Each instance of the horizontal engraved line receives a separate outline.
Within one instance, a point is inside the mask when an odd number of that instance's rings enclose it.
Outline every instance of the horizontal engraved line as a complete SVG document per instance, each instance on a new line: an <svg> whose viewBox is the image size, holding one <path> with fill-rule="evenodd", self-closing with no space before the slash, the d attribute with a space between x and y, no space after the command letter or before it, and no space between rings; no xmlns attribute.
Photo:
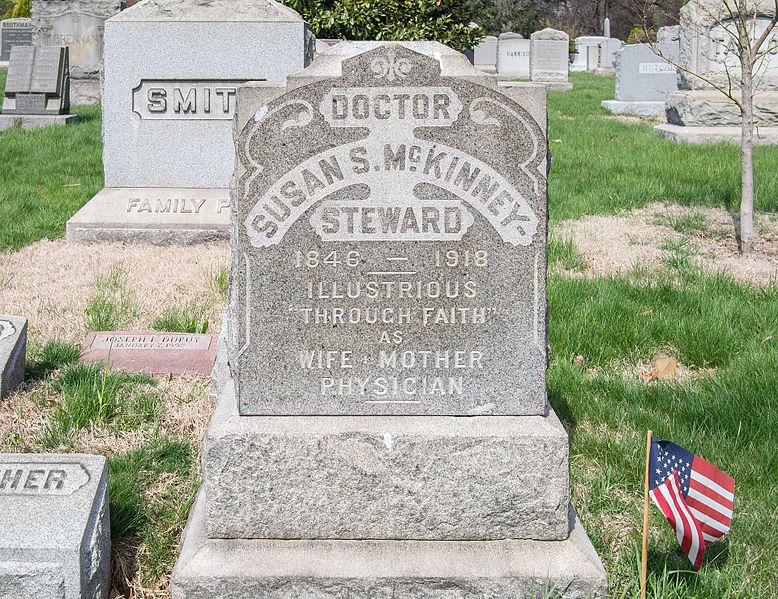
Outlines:
<svg viewBox="0 0 778 599"><path fill-rule="evenodd" d="M419 400L366 400L365 403L372 404L418 404L422 402Z"/></svg>
<svg viewBox="0 0 778 599"><path fill-rule="evenodd" d="M417 271L374 271L366 273L370 276L388 275L386 276L394 275L408 275L412 276L417 274Z"/></svg>
<svg viewBox="0 0 778 599"><path fill-rule="evenodd" d="M386 257L385 260L390 262L397 261L408 261L408 258L406 257Z"/></svg>

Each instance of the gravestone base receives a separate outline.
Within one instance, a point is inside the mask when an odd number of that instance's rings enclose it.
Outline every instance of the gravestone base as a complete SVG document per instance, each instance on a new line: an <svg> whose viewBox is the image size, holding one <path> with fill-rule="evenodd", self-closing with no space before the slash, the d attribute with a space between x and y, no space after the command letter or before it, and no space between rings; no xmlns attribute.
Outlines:
<svg viewBox="0 0 778 599"><path fill-rule="evenodd" d="M205 502L201 492L191 511L178 560L171 581L173 599L234 599L274 597L300 597L315 598L358 597L385 598L389 597L511 599L548 596L582 599L606 596L607 578L600 561L576 516L569 538L561 541L503 540L495 541L309 540L244 540L210 539L206 536Z"/></svg>
<svg viewBox="0 0 778 599"><path fill-rule="evenodd" d="M555 82L535 81L530 82L534 84L542 85L550 91L561 92L565 92L573 90L573 84L569 82Z"/></svg>
<svg viewBox="0 0 778 599"><path fill-rule="evenodd" d="M601 102L602 107L614 114L621 114L645 116L656 116L665 114L665 103L662 101L631 101L605 100Z"/></svg>
<svg viewBox="0 0 778 599"><path fill-rule="evenodd" d="M99 105L101 101L101 87L99 79L70 79L70 101L71 105Z"/></svg>
<svg viewBox="0 0 778 599"><path fill-rule="evenodd" d="M668 124L662 124L654 127L654 131L666 139L678 142L696 144L726 142L740 145L741 141L741 128L737 126L697 127L683 126ZM767 127L759 126L754 128L754 145L778 145L778 126Z"/></svg>
<svg viewBox="0 0 778 599"><path fill-rule="evenodd" d="M614 67L598 67L592 71L597 75L606 76L610 76L615 75L616 71Z"/></svg>
<svg viewBox="0 0 778 599"><path fill-rule="evenodd" d="M687 90L668 93L666 97L666 110L668 124L689 127L740 127L741 115L740 110L735 103L716 90ZM759 126L778 127L778 91L756 93L754 97L754 122Z"/></svg>
<svg viewBox="0 0 778 599"><path fill-rule="evenodd" d="M108 469L104 456L69 454L1 454L0 459L0 597L11 599L107 599L109 594L110 534L108 497Z"/></svg>
<svg viewBox="0 0 778 599"><path fill-rule="evenodd" d="M66 239L70 242L81 243L104 242L144 243L164 245L169 244L194 244L229 238L229 228L230 214L228 189L140 188L104 188L68 221L66 229Z"/></svg>
<svg viewBox="0 0 778 599"><path fill-rule="evenodd" d="M6 114L0 114L0 130L4 130L12 128L18 125L25 129L31 130L51 126L62 126L71 125L77 123L79 118L78 115L72 114L50 115L28 115Z"/></svg>

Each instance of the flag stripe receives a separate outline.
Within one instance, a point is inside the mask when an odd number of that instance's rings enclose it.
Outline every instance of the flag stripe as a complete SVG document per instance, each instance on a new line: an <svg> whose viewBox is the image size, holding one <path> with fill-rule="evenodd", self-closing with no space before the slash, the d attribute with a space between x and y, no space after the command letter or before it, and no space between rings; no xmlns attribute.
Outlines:
<svg viewBox="0 0 778 599"><path fill-rule="evenodd" d="M690 488L688 493L687 498L696 500L698 502L718 512L723 516L731 520L733 514L731 509L717 502L706 495L700 492L696 489Z"/></svg>
<svg viewBox="0 0 778 599"><path fill-rule="evenodd" d="M704 545L702 545L702 533L698 525L683 499L681 492L677 473L675 473L668 481L673 498L680 512L685 519L688 526L689 534L687 535L689 540L687 554L694 567L698 569L704 549Z"/></svg>
<svg viewBox="0 0 778 599"><path fill-rule="evenodd" d="M696 481L709 488L726 500L731 502L734 500L734 496L733 492L729 491L713 480L693 468L691 472L691 477L692 481Z"/></svg>
<svg viewBox="0 0 778 599"><path fill-rule="evenodd" d="M660 493L663 500L667 507L667 509L672 515L672 524L676 531L676 536L684 551L686 554L686 549L684 545L686 537L684 524L680 515L677 511L676 507L671 497L667 486L669 479L664 484L657 488ZM667 515L667 511L663 510Z"/></svg>
<svg viewBox="0 0 778 599"><path fill-rule="evenodd" d="M732 520L711 509L704 504L691 497L687 497L687 505L691 508L695 509L704 514L709 518L719 523L720 525L728 527L731 525Z"/></svg>
<svg viewBox="0 0 778 599"><path fill-rule="evenodd" d="M694 456L692 470L714 482L730 493L734 494L735 483L734 479L730 477L715 466L709 462L698 456Z"/></svg>
<svg viewBox="0 0 778 599"><path fill-rule="evenodd" d="M710 517L706 514L701 512L690 506L690 510L697 520L722 533L725 534L730 530L729 526L721 523Z"/></svg>
<svg viewBox="0 0 778 599"><path fill-rule="evenodd" d="M706 543L711 543L719 540L722 537L718 537L712 536L705 532L703 532L703 536Z"/></svg>

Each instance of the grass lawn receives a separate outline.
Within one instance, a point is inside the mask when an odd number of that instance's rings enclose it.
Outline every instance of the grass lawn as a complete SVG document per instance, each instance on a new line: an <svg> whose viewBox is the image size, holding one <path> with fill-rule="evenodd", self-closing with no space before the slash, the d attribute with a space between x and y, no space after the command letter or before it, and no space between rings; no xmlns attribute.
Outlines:
<svg viewBox="0 0 778 599"><path fill-rule="evenodd" d="M594 278L582 275L584 261L571 242L556 242L550 245L550 261L574 272L553 272L549 279L551 362L548 378L549 399L570 433L574 504L609 573L612 597L636 597L638 588L645 437L648 428L715 463L736 479L735 517L729 538L708 548L701 572L694 573L662 515L652 506L649 552L651 598L778 597L778 542L775 535L778 514L778 286L755 287L736 283L726 275L704 274L686 260L669 261L656 269L639 268L626 275ZM74 451L86 440L109 457L111 476L111 515L117 588L133 597L164 596L180 533L197 484L198 429L174 415L187 409L202 416L208 409L180 383L106 372L76 363L78 348L52 339L36 339L32 345L26 389L11 398L5 416L14 418L24 434L0 429L0 451ZM560 220L616 212L661 201L691 205L738 207L739 160L736 146L683 146L660 140L645 122L613 118L600 108L600 100L612 97L614 78L575 73L573 92L549 94L550 132L554 162L550 180L551 228ZM76 127L0 133L0 217L11 226L0 227L0 251L7 252L41 238L62 236L66 219L101 186L99 110L78 110L84 121ZM107 272L97 284L85 312L86 323L117 322L132 312L120 277ZM778 212L778 148L756 148L757 209ZM162 315L150 326L194 331L206 328L205 309L182 296L179 310ZM683 374L674 380L649 380L640 373L662 356L676 358ZM226 276L222 269L202 284L224 301Z"/></svg>
<svg viewBox="0 0 778 599"><path fill-rule="evenodd" d="M0 222L13 225L0 227L0 252L17 249L42 238L52 239L63 236L67 220L103 187L100 107L73 107L72 112L79 114L79 123L66 127L51 127L33 131L24 131L18 128L0 132ZM0 68L0 95L4 89L6 70Z"/></svg>

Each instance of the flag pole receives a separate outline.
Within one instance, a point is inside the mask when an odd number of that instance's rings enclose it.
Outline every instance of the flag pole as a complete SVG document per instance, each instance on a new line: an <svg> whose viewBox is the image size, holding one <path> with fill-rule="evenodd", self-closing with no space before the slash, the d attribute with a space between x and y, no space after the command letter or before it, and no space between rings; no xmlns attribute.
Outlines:
<svg viewBox="0 0 778 599"><path fill-rule="evenodd" d="M646 599L647 585L647 553L648 535L649 513L649 474L650 456L652 441L652 431L648 429L647 436L647 442L646 459L644 489L644 513L643 526L642 549L641 589L641 599Z"/></svg>

